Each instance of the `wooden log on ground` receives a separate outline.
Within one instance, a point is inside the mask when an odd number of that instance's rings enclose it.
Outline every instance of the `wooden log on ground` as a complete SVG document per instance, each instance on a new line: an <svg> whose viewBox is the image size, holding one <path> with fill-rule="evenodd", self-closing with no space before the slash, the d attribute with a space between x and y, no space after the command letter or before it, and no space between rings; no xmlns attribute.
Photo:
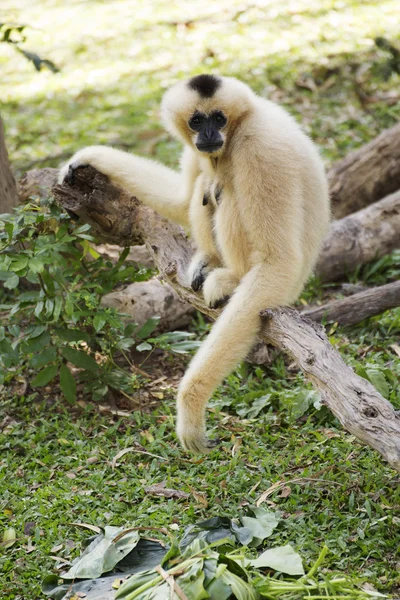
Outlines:
<svg viewBox="0 0 400 600"><path fill-rule="evenodd" d="M321 306L307 310L301 311L301 315L309 318L317 322L336 322L342 325L353 325L360 322L365 319L383 312L389 309L400 306L400 281L396 281L385 285L367 289L343 299L330 302Z"/></svg>
<svg viewBox="0 0 400 600"><path fill-rule="evenodd" d="M347 273L351 273L358 267L392 252L395 248L400 248L400 190L364 209L332 223L329 233L326 239L315 270L316 275L324 281L335 281Z"/></svg>
<svg viewBox="0 0 400 600"><path fill-rule="evenodd" d="M321 327L290 309L267 311L261 337L264 341L290 354L321 394L322 401L337 417L346 429L378 451L400 473L400 415L387 400L382 397L370 383L356 375L352 369L345 364L338 353L330 344ZM187 287L186 270L193 251L187 238L181 228L165 220L124 191L114 186L102 175L90 167L76 172L74 185L55 186L54 191L55 197L63 206L77 215L111 240L115 231L126 240L133 240L129 243L145 243L151 253L161 274L178 292L185 299L202 312L214 318L220 313L206 307L201 297ZM132 219L126 220L130 214Z"/></svg>
<svg viewBox="0 0 400 600"><path fill-rule="evenodd" d="M400 123L382 132L378 137L347 156L342 160L333 165L328 174L332 204L332 214L337 219L342 218L367 206L400 189Z"/></svg>

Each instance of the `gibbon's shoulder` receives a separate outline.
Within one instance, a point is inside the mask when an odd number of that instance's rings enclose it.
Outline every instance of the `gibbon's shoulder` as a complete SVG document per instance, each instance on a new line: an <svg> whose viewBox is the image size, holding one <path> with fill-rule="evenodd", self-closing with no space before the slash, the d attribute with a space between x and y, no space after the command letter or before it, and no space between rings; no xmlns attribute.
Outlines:
<svg viewBox="0 0 400 600"><path fill-rule="evenodd" d="M275 156L276 158L283 155L295 157L318 153L311 140L303 130L301 126L287 110L275 103L254 94L252 100L252 108L247 115L238 132L237 141L237 147L252 154Z"/></svg>

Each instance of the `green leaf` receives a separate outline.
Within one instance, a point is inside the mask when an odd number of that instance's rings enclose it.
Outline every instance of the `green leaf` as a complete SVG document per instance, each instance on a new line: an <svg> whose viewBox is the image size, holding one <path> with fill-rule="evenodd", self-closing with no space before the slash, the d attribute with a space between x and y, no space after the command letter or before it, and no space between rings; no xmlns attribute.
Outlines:
<svg viewBox="0 0 400 600"><path fill-rule="evenodd" d="M61 339L68 342L79 342L84 341L88 343L91 341L91 337L87 332L77 329L57 328L55 331L56 335Z"/></svg>
<svg viewBox="0 0 400 600"><path fill-rule="evenodd" d="M35 273L39 273L43 272L44 268L44 262L38 257L34 257L29 260L29 265L28 265L30 270Z"/></svg>
<svg viewBox="0 0 400 600"><path fill-rule="evenodd" d="M45 302L46 313L46 317L50 317L52 315L54 307L54 300L49 298L47 298Z"/></svg>
<svg viewBox="0 0 400 600"><path fill-rule="evenodd" d="M24 342L21 348L23 352L27 353L31 353L36 352L43 349L50 341L50 335L48 331L45 331L38 336L37 336Z"/></svg>
<svg viewBox="0 0 400 600"><path fill-rule="evenodd" d="M240 519L243 526L249 529L253 535L253 539L248 545L252 547L256 547L262 543L266 538L270 536L279 523L279 517L273 512L261 507L253 507L248 510L254 516L244 516Z"/></svg>
<svg viewBox="0 0 400 600"><path fill-rule="evenodd" d="M138 531L131 531L116 527L106 526L103 534L99 534L82 554L74 563L67 573L63 574L63 579L89 578L91 579L99 577L104 573L111 571L123 558L135 548L138 543L140 536ZM128 531L125 535L121 536L124 531Z"/></svg>
<svg viewBox="0 0 400 600"><path fill-rule="evenodd" d="M27 266L29 262L29 257L23 255L17 258L18 259L13 260L10 266L10 270L15 272L22 271Z"/></svg>
<svg viewBox="0 0 400 600"><path fill-rule="evenodd" d="M160 318L160 317L156 316L151 318L137 331L135 336L137 340L141 340L146 338L150 336L150 335L156 328L159 322Z"/></svg>
<svg viewBox="0 0 400 600"><path fill-rule="evenodd" d="M0 341L4 340L5 338L5 328L2 326L0 326Z"/></svg>
<svg viewBox="0 0 400 600"><path fill-rule="evenodd" d="M31 385L34 387L39 387L47 385L56 375L58 371L58 365L50 365L46 367L32 380Z"/></svg>
<svg viewBox="0 0 400 600"><path fill-rule="evenodd" d="M13 348L11 344L7 339L0 340L0 355L2 359L5 366L9 368L14 364L18 364L20 361L18 351Z"/></svg>
<svg viewBox="0 0 400 600"><path fill-rule="evenodd" d="M34 315L38 318L42 312L44 307L44 303L43 301L39 301L36 305L34 312Z"/></svg>
<svg viewBox="0 0 400 600"><path fill-rule="evenodd" d="M375 368L364 369L369 380L372 384L383 397L387 399L389 398L390 392L389 386L384 374L379 369Z"/></svg>
<svg viewBox="0 0 400 600"><path fill-rule="evenodd" d="M98 371L98 366L96 362L93 357L87 354L86 352L69 347L65 347L60 351L65 359L73 364L78 367L85 369L89 371Z"/></svg>
<svg viewBox="0 0 400 600"><path fill-rule="evenodd" d="M6 549L11 548L9 547L13 546L16 541L16 532L14 528L8 528L4 530L2 538L3 544L3 548Z"/></svg>
<svg viewBox="0 0 400 600"><path fill-rule="evenodd" d="M30 361L30 364L33 369L41 368L46 365L50 363L55 361L57 357L56 349L53 347L47 347L42 352L33 355Z"/></svg>
<svg viewBox="0 0 400 600"><path fill-rule="evenodd" d="M171 344L169 348L172 351L178 354L186 354L190 352L191 351L198 349L202 343L201 341L193 340L189 341L182 341L175 343Z"/></svg>
<svg viewBox="0 0 400 600"><path fill-rule="evenodd" d="M295 552L291 545L282 546L270 549L264 552L256 559L249 561L249 564L256 568L267 567L286 574L293 575L303 575L304 571L301 558L299 554Z"/></svg>
<svg viewBox="0 0 400 600"><path fill-rule="evenodd" d="M93 318L93 325L95 329L96 332L98 332L102 329L106 322L106 319L104 315L98 314Z"/></svg>
<svg viewBox="0 0 400 600"><path fill-rule="evenodd" d="M63 297L61 296L56 296L54 300L54 302L53 321L58 321L63 305Z"/></svg>
<svg viewBox="0 0 400 600"><path fill-rule="evenodd" d="M255 590L252 585L246 582L235 574L230 572L229 570L225 570L221 576L221 580L228 586L230 586L234 595L237 600L258 600L258 594Z"/></svg>
<svg viewBox="0 0 400 600"><path fill-rule="evenodd" d="M203 559L199 558L196 562L189 567L182 575L177 578L177 582L188 599L189 600L202 600L210 597L204 586L204 580L205 576L203 570Z"/></svg>
<svg viewBox="0 0 400 600"><path fill-rule="evenodd" d="M12 273L6 280L4 284L4 287L8 289L14 289L18 286L19 282L19 276L14 273Z"/></svg>
<svg viewBox="0 0 400 600"><path fill-rule="evenodd" d="M152 350L152 346L147 342L144 342L135 347L138 352L148 351Z"/></svg>
<svg viewBox="0 0 400 600"><path fill-rule="evenodd" d="M45 284L47 291L49 295L53 296L55 291L55 286L53 278L49 273L47 269L42 270L42 278Z"/></svg>
<svg viewBox="0 0 400 600"><path fill-rule="evenodd" d="M67 366L63 364L60 369L60 386L63 393L65 397L70 404L74 404L76 401L76 384L75 379L71 372Z"/></svg>
<svg viewBox="0 0 400 600"><path fill-rule="evenodd" d="M38 325L30 332L29 333L29 339L32 339L40 336L46 329L46 325Z"/></svg>

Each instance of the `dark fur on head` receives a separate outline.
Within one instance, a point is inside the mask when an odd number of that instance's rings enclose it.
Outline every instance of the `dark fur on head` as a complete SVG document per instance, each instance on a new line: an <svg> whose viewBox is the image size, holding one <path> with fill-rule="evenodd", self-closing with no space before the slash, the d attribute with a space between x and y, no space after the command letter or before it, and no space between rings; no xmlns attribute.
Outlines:
<svg viewBox="0 0 400 600"><path fill-rule="evenodd" d="M210 98L214 95L216 91L221 85L221 79L213 75L204 74L193 77L188 81L188 86L195 91L202 97L206 98Z"/></svg>

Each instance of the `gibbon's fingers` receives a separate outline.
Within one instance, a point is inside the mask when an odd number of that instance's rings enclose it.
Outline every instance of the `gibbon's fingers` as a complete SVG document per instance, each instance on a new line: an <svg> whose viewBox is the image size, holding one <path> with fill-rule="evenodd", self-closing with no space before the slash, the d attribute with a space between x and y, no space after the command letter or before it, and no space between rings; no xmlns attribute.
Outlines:
<svg viewBox="0 0 400 600"><path fill-rule="evenodd" d="M201 289L205 280L212 268L210 265L210 257L206 253L199 251L193 257L189 266L187 273L188 282L192 289L197 292Z"/></svg>
<svg viewBox="0 0 400 600"><path fill-rule="evenodd" d="M205 282L203 288L203 293L206 304L211 308L217 308L226 303L226 302L233 293L239 283L238 277L230 270L226 268L219 268L212 271Z"/></svg>
<svg viewBox="0 0 400 600"><path fill-rule="evenodd" d="M292 288L298 266L294 260L289 270L279 260L275 265L263 263L255 266L244 276L229 302L191 362L179 386L177 400L177 434L184 447L193 452L206 452L210 449L205 430L205 410L207 402L214 389L221 383L223 379L248 353L255 339L261 324L259 313L265 307L273 308L288 304L292 295Z"/></svg>
<svg viewBox="0 0 400 600"><path fill-rule="evenodd" d="M76 166L70 165L66 165L68 166L68 170L65 176L63 176L62 182L65 182L69 184L69 185L73 185L75 181L75 173L77 169L82 168L86 168L90 166L89 164L81 164Z"/></svg>
<svg viewBox="0 0 400 600"><path fill-rule="evenodd" d="M89 146L77 152L60 170L58 181L62 184L70 175L73 179L73 171L77 168L90 165L106 175L113 181L163 216L185 227L189 226L189 203L190 197L184 175L156 162L115 149L104 146Z"/></svg>

